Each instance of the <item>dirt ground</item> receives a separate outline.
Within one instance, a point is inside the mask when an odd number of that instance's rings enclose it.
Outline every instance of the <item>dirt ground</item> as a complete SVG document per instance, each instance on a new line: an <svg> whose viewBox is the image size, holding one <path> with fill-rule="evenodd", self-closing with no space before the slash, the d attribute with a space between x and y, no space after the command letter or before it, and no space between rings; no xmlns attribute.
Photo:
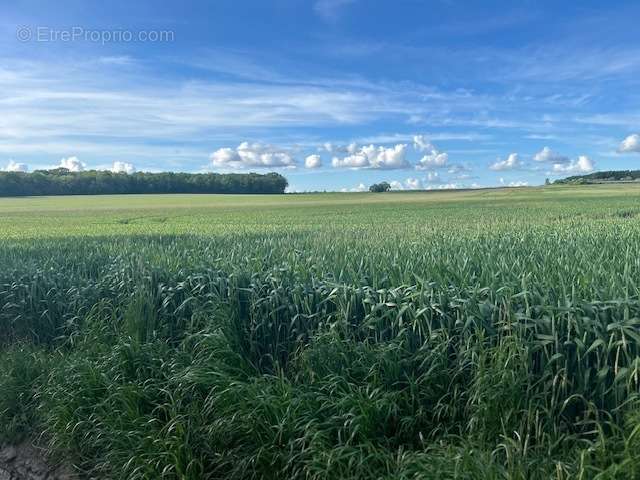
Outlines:
<svg viewBox="0 0 640 480"><path fill-rule="evenodd" d="M0 445L0 480L72 480L79 479L68 466L52 464L47 458L45 451L36 447L28 441L18 445Z"/></svg>

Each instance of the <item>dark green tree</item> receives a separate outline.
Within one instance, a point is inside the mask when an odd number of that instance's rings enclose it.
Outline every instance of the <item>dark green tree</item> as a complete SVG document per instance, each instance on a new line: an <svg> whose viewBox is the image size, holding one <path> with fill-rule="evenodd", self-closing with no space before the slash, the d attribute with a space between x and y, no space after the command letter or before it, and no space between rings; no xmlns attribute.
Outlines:
<svg viewBox="0 0 640 480"><path fill-rule="evenodd" d="M390 190L391 186L388 182L384 181L383 182L374 184L369 187L369 191L371 192L378 193L386 192Z"/></svg>
<svg viewBox="0 0 640 480"><path fill-rule="evenodd" d="M38 170L31 173L17 172L0 172L0 196L77 195L123 194L166 193L200 193L271 194L283 193L288 185L288 179L277 173L258 174L254 173L242 174L219 174L215 173L197 174L168 172L158 173L138 172L131 174L95 170L79 172L71 172L63 167L51 170Z"/></svg>

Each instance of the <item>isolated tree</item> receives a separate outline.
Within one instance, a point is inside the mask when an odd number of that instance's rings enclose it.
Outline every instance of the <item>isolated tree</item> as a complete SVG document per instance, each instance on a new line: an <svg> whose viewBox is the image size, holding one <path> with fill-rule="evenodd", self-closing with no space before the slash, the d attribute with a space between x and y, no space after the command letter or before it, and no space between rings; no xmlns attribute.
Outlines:
<svg viewBox="0 0 640 480"><path fill-rule="evenodd" d="M384 181L383 182L374 184L369 187L369 191L371 192L378 193L386 192L390 190L391 186L388 182Z"/></svg>

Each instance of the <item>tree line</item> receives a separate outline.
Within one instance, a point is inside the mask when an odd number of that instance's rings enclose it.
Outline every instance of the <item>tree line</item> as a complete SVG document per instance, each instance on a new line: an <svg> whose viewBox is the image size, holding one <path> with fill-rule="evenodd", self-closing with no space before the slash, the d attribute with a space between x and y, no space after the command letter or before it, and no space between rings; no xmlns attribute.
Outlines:
<svg viewBox="0 0 640 480"><path fill-rule="evenodd" d="M71 172L63 167L51 170L37 170L31 173L19 172L0 172L0 196L80 195L121 194L211 193L228 194L272 194L283 193L288 185L287 179L278 173L258 174L254 173L238 174L229 174L207 173L200 174L165 172L160 173L138 172L129 174L94 170L78 172Z"/></svg>
<svg viewBox="0 0 640 480"><path fill-rule="evenodd" d="M619 170L615 171L600 171L585 175L572 176L562 179L556 180L553 184L575 184L596 183L605 182L628 181L636 181L640 180L640 170Z"/></svg>

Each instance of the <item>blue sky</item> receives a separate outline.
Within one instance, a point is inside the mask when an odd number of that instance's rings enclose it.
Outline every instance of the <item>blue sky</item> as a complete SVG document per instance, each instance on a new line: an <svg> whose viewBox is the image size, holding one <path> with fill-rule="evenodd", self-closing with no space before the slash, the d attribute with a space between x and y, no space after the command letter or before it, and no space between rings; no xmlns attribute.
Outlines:
<svg viewBox="0 0 640 480"><path fill-rule="evenodd" d="M546 179L601 169L640 169L640 2L607 2L407 0L391 1L338 0L210 1L35 1L15 0L0 6L0 167L11 170L56 167L157 171L280 171L288 177L292 191L357 189L383 179L392 182L396 189L541 184Z"/></svg>

